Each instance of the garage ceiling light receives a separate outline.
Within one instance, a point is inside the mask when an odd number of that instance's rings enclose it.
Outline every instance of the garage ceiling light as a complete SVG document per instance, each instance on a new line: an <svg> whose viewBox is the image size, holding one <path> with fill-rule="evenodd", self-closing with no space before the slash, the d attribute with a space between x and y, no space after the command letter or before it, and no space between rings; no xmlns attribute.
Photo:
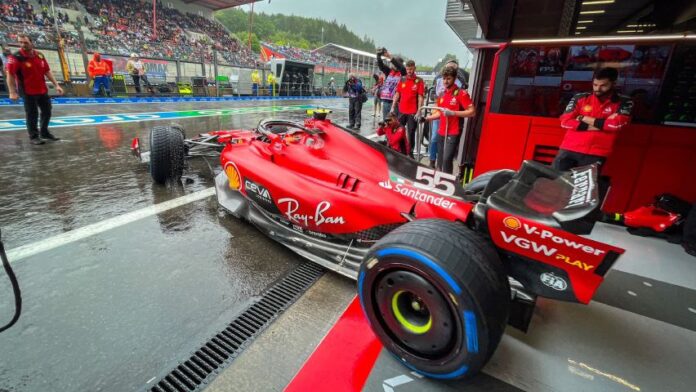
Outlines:
<svg viewBox="0 0 696 392"><path fill-rule="evenodd" d="M619 30L616 32L622 34L627 33L640 33L644 31L642 30Z"/></svg>
<svg viewBox="0 0 696 392"><path fill-rule="evenodd" d="M610 4L611 4L615 2L615 0L599 0L595 1L586 1L582 2L583 7L584 6L589 5Z"/></svg>
<svg viewBox="0 0 696 392"><path fill-rule="evenodd" d="M580 14L604 14L605 12L605 10L595 10L591 11L581 11Z"/></svg>
<svg viewBox="0 0 696 392"><path fill-rule="evenodd" d="M576 23L581 24L593 23L595 21L593 20L581 20ZM632 26L627 26L630 27Z"/></svg>
<svg viewBox="0 0 696 392"><path fill-rule="evenodd" d="M577 25L576 30L583 30L587 28L586 26L578 26Z"/></svg>

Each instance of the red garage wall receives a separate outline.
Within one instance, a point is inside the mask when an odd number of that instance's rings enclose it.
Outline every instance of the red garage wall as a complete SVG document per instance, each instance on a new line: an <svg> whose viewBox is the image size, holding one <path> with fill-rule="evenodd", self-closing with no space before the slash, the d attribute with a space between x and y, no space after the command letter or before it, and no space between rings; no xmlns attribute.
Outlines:
<svg viewBox="0 0 696 392"><path fill-rule="evenodd" d="M613 155L607 160L604 173L610 176L612 187L604 207L605 211L622 212L651 202L658 193L671 193L690 202L696 200L696 129L657 125L631 124L622 130L615 147ZM565 133L559 125L558 119L552 118L492 113L487 113L484 121L475 168L475 175L491 170L504 168L517 169L523 160L532 159L544 162L551 162Z"/></svg>

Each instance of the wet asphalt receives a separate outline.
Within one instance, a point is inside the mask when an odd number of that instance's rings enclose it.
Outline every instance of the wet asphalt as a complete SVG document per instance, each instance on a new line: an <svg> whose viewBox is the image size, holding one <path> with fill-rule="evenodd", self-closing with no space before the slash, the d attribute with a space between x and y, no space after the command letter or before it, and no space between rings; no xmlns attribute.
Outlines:
<svg viewBox="0 0 696 392"><path fill-rule="evenodd" d="M152 378L163 375L215 333L264 290L303 260L265 237L254 228L222 212L213 196L39 253L12 263L23 292L24 309L19 323L0 335L0 391L122 391L143 389ZM166 124L169 120L106 125L57 128L52 133L64 140L41 146L30 145L25 131L0 132L0 227L7 250L55 239L55 236L156 204L204 190L213 185L213 175L205 161L192 162L185 175L190 179L182 186L170 188L152 185L146 165L140 165L130 153L130 140L137 135L145 141L151 126ZM264 101L171 104L54 106L53 117L89 114L126 113L261 106L273 105ZM210 130L254 127L267 113L178 119L189 136ZM284 101L281 105L309 104L334 108L333 120L343 125L347 122L346 100ZM0 325L9 318L13 309L9 284L4 274L0 272ZM0 121L23 117L22 107L0 107ZM370 134L374 131L371 105L363 108L363 134ZM275 113L274 117L302 120L305 116L302 111ZM214 170L217 165L216 159L210 160Z"/></svg>

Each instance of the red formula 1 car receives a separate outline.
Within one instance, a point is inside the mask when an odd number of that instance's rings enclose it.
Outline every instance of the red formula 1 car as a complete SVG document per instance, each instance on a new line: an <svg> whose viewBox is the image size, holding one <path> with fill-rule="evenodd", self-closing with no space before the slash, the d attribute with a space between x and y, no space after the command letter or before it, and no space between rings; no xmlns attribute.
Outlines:
<svg viewBox="0 0 696 392"><path fill-rule="evenodd" d="M219 204L233 215L251 222L263 233L313 262L357 280L360 302L377 337L407 366L433 378L450 379L472 376L484 366L497 347L507 323L526 331L537 296L587 304L622 250L577 235L590 232L599 202L594 165L563 173L534 162L525 162L519 171L503 170L482 175L463 188L452 175L435 171L326 119L326 112L317 112L302 123L278 120L263 120L256 129L229 131L220 158L223 170L214 178ZM181 135L178 129L169 129L171 143L162 143L157 153L174 157L177 168L183 160Z"/></svg>

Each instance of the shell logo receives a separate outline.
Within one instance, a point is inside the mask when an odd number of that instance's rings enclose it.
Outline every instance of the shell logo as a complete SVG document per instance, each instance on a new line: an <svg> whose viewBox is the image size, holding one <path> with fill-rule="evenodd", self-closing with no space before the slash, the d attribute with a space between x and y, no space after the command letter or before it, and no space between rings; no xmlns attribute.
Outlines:
<svg viewBox="0 0 696 392"><path fill-rule="evenodd" d="M583 107L583 111L587 112L591 112L592 110L592 106L590 105L586 105Z"/></svg>
<svg viewBox="0 0 696 392"><path fill-rule="evenodd" d="M508 228L513 230L517 230L521 227L521 223L518 218L512 217L507 217L503 219L503 224Z"/></svg>
<svg viewBox="0 0 696 392"><path fill-rule="evenodd" d="M404 83L403 82L401 87L404 88L406 87L406 84Z"/></svg>

